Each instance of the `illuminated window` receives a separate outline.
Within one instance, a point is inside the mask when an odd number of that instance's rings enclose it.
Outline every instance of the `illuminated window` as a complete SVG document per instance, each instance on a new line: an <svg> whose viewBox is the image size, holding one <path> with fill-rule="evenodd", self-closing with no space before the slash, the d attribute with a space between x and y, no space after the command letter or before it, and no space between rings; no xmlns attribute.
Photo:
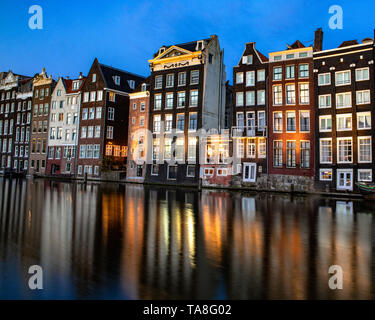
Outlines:
<svg viewBox="0 0 375 320"><path fill-rule="evenodd" d="M112 156L113 146L109 144L107 144L106 147L106 156Z"/></svg>
<svg viewBox="0 0 375 320"><path fill-rule="evenodd" d="M278 86L273 86L273 105L281 105L282 103L282 86L280 85L276 85Z"/></svg>
<svg viewBox="0 0 375 320"><path fill-rule="evenodd" d="M296 142L294 141L287 141L286 144L287 167L293 168L296 167Z"/></svg>
<svg viewBox="0 0 375 320"><path fill-rule="evenodd" d="M302 104L309 104L309 84L307 83L301 83L303 84L299 84L299 103Z"/></svg>
<svg viewBox="0 0 375 320"><path fill-rule="evenodd" d="M332 181L332 169L320 169L320 180L323 181Z"/></svg>
<svg viewBox="0 0 375 320"><path fill-rule="evenodd" d="M109 101L114 102L115 102L115 96L116 96L114 92L109 92Z"/></svg>
<svg viewBox="0 0 375 320"><path fill-rule="evenodd" d="M300 164L301 168L310 168L310 141L301 141L300 144Z"/></svg>
<svg viewBox="0 0 375 320"><path fill-rule="evenodd" d="M273 143L273 166L276 167L282 167L283 163L283 141L275 140Z"/></svg>
<svg viewBox="0 0 375 320"><path fill-rule="evenodd" d="M116 144L113 148L115 158L116 157L120 157L121 153L121 147L117 145Z"/></svg>
<svg viewBox="0 0 375 320"><path fill-rule="evenodd" d="M324 138L320 139L320 163L332 163L332 139L330 138Z"/></svg>
<svg viewBox="0 0 375 320"><path fill-rule="evenodd" d="M121 149L121 157L127 157L128 147L126 146L122 146Z"/></svg>

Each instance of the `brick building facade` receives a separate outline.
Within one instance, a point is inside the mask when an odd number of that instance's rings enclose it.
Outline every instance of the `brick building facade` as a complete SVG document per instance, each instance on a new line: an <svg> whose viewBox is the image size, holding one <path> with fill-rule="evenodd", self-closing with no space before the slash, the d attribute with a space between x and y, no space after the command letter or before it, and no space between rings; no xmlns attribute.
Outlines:
<svg viewBox="0 0 375 320"><path fill-rule="evenodd" d="M35 75L33 82L33 105L32 120L31 143L30 157L28 175L44 175L46 172L46 158L47 152L48 130L48 125L50 113L51 94L54 88L56 83L52 78L52 76L48 76L44 68L40 74Z"/></svg>
<svg viewBox="0 0 375 320"><path fill-rule="evenodd" d="M255 183L258 177L267 173L267 122L268 99L267 95L268 67L268 58L256 49L254 41L246 44L245 49L238 64L233 69L233 77L234 81L233 92L233 124L232 131L234 156L238 159L234 165L234 170L233 174L237 176L240 183Z"/></svg>
<svg viewBox="0 0 375 320"><path fill-rule="evenodd" d="M101 177L103 172L110 171L125 171L126 165L128 134L129 104L129 95L145 78L116 68L110 67L100 63L96 58L92 65L81 91L82 98L80 112L79 125L77 172L77 177L83 177L86 173L93 178L97 178Z"/></svg>
<svg viewBox="0 0 375 320"><path fill-rule="evenodd" d="M268 149L268 170L270 177L275 176L276 179L281 175L291 181L296 177L301 177L293 181L291 187L301 188L303 190L311 187L315 170L314 153L315 155L314 94L313 67L313 47L306 47L298 40L285 51L274 52L269 54L269 106L268 119L269 127L268 134L269 138Z"/></svg>
<svg viewBox="0 0 375 320"><path fill-rule="evenodd" d="M6 73L2 73L2 79L0 79L0 172L4 174L22 173L27 170L28 162L28 137L27 132L29 132L30 120L32 81L30 77L19 75L10 71Z"/></svg>
<svg viewBox="0 0 375 320"><path fill-rule="evenodd" d="M375 120L374 114L375 106L374 42L372 38L365 38L360 44L357 40L345 41L336 48L314 53L314 74L315 88L316 122L315 128L317 149L316 154L316 184L319 189L349 191L358 190L355 184L357 182L373 182L374 160L374 136Z"/></svg>

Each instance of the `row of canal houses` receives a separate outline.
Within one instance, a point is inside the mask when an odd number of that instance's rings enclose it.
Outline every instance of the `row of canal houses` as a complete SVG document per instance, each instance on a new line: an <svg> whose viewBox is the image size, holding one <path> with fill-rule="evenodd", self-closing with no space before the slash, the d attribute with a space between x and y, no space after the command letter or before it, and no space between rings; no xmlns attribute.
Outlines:
<svg viewBox="0 0 375 320"><path fill-rule="evenodd" d="M2 173L55 176L148 183L197 186L246 187L261 190L308 191L318 189L328 191L356 191L356 181L373 182L374 89L374 38L345 41L335 49L323 50L323 32L320 28L315 31L314 43L308 46L297 40L284 50L262 54L254 42L246 43L237 65L233 69L233 87L226 80L223 50L216 35L196 41L160 47L149 60L150 74L147 78L100 63L95 59L87 76L80 74L76 79L60 78L56 81L43 70L32 78L10 72L0 72L0 161Z"/></svg>

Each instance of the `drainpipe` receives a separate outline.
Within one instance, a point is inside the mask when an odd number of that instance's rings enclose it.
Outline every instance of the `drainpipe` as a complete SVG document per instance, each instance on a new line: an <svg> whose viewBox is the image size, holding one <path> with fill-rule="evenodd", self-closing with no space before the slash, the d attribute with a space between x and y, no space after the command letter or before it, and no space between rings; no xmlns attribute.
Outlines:
<svg viewBox="0 0 375 320"><path fill-rule="evenodd" d="M222 110L222 90L223 72L223 66L224 48L220 53L220 68L219 87L219 97L218 101L219 105L219 116L218 131L219 135L221 132Z"/></svg>

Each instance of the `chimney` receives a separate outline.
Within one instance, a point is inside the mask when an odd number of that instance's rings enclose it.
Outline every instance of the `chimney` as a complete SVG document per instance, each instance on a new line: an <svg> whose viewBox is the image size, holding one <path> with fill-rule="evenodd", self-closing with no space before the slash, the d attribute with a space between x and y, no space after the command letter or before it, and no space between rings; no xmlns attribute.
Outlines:
<svg viewBox="0 0 375 320"><path fill-rule="evenodd" d="M322 28L318 28L315 32L314 45L313 52L320 51L323 49L323 33Z"/></svg>
<svg viewBox="0 0 375 320"><path fill-rule="evenodd" d="M66 76L66 79L69 80L69 76Z"/></svg>
<svg viewBox="0 0 375 320"><path fill-rule="evenodd" d="M81 79L83 78L83 73L81 71L78 78Z"/></svg>

